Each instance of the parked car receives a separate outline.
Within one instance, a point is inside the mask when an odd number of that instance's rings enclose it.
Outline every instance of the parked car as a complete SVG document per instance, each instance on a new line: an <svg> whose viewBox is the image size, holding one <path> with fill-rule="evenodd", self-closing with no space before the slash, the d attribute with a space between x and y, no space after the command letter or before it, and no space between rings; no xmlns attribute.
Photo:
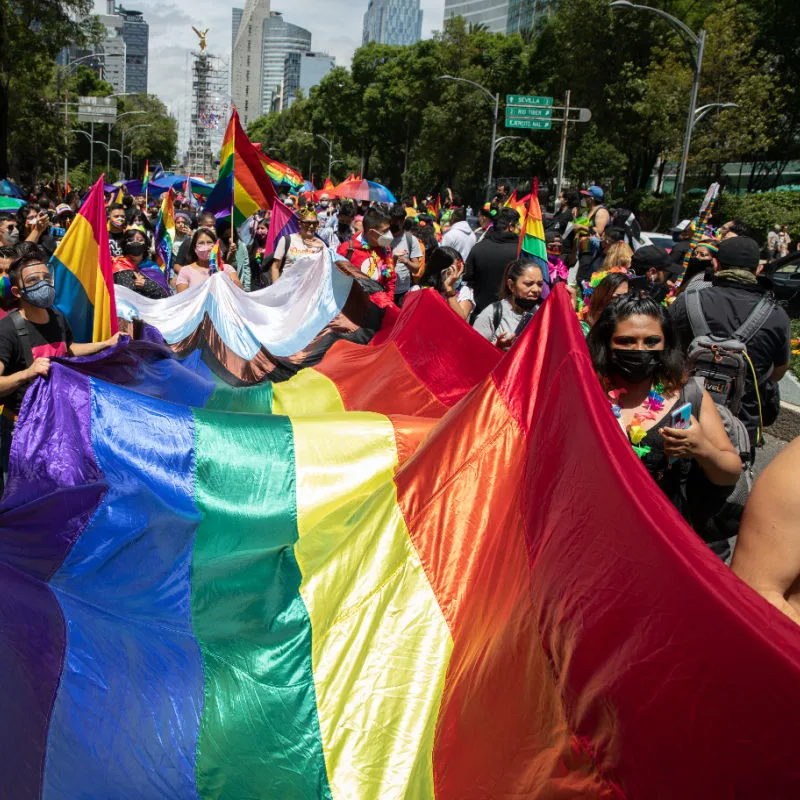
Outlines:
<svg viewBox="0 0 800 800"><path fill-rule="evenodd" d="M788 263L784 263L769 272L769 276L772 280L774 293L778 302L786 308L792 316L800 312L800 253L796 253L797 259Z"/></svg>
<svg viewBox="0 0 800 800"><path fill-rule="evenodd" d="M640 239L643 243L643 246L651 245L660 247L667 250L668 252L672 250L674 243L672 236L668 234L647 231L640 234Z"/></svg>

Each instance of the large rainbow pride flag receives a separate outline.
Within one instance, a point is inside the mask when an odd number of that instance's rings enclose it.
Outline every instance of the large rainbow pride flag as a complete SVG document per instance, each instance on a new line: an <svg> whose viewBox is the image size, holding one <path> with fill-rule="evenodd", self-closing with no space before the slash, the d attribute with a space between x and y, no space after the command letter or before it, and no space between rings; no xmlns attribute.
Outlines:
<svg viewBox="0 0 800 800"><path fill-rule="evenodd" d="M234 107L224 138L220 155L220 168L217 182L206 201L205 210L213 212L218 216L232 215L232 224L238 228L259 210L271 209L277 197L273 184L266 172L261 160L261 155L250 141L241 125L237 110Z"/></svg>
<svg viewBox="0 0 800 800"><path fill-rule="evenodd" d="M104 341L117 331L115 296L104 199L104 176L101 176L93 187L51 259L49 265L54 278L56 291L55 305L67 318L77 342L93 342Z"/></svg>
<svg viewBox="0 0 800 800"><path fill-rule="evenodd" d="M75 361L60 361L27 393L14 441L10 486L0 511L0 679L3 684L0 781L8 798L226 798L649 798L796 797L800 786L794 731L800 708L800 632L724 567L658 492L623 436L592 372L586 347L565 290L558 287L507 356L468 367L472 332L461 320L439 347L434 333L449 310L427 290L369 347L338 343L308 380L303 372L285 385L325 379L345 399L339 376L349 375L354 388L345 411L314 405L322 389L286 394L276 415L246 403L264 389L232 390L218 406L192 396L158 397L200 378L165 352L148 357L145 344ZM376 412L367 383L378 373L434 393L442 407L420 415L420 393L395 391L394 408ZM463 384L443 403L451 373ZM147 384L141 376L161 371L171 379ZM413 318L423 303L431 302L425 322ZM322 376L328 358L339 366Z"/></svg>

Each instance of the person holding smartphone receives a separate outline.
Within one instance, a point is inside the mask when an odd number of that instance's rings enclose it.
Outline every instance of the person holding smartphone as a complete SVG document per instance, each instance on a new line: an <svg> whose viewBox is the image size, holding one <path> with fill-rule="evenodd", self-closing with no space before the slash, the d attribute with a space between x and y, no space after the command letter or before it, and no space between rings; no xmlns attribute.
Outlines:
<svg viewBox="0 0 800 800"><path fill-rule="evenodd" d="M419 284L411 288L411 292L426 288L432 288L439 292L454 312L464 320L468 320L475 306L473 290L463 282L463 276L465 269L464 260L458 251L450 247L437 247L426 260L425 270Z"/></svg>
<svg viewBox="0 0 800 800"><path fill-rule="evenodd" d="M607 396L609 405L633 448L662 491L689 523L700 532L707 517L715 513L741 475L741 459L731 443L712 398L694 378L687 382L683 355L669 317L664 308L643 292L618 296L602 313L588 335L587 342L594 367Z"/></svg>

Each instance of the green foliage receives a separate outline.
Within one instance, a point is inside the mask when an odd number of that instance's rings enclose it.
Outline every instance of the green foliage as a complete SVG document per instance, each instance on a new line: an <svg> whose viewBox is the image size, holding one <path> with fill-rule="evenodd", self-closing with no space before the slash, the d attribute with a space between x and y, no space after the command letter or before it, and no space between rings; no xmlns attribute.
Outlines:
<svg viewBox="0 0 800 800"><path fill-rule="evenodd" d="M63 129L57 99L55 66L51 58L69 41L85 44L97 37L98 29L92 20L81 22L92 9L92 0L0 0L0 140L0 177L10 174L26 183L35 182L63 153Z"/></svg>
<svg viewBox="0 0 800 800"><path fill-rule="evenodd" d="M765 243L768 231L777 224L788 225L793 242L800 240L800 193L787 191L773 191L769 192L740 195L723 193L715 209L715 218L720 220L739 219L749 226L753 235L761 244Z"/></svg>
<svg viewBox="0 0 800 800"><path fill-rule="evenodd" d="M122 132L125 131L125 154L133 157L134 173L127 177L140 178L143 174L145 160L149 159L151 166L161 162L166 166L175 161L177 146L177 122L169 113L164 103L154 95L138 94L119 98L118 105L118 116L130 111L145 112L125 117L113 127L115 145L118 149L122 142ZM126 162L126 174L129 168ZM138 127L144 125L150 127Z"/></svg>

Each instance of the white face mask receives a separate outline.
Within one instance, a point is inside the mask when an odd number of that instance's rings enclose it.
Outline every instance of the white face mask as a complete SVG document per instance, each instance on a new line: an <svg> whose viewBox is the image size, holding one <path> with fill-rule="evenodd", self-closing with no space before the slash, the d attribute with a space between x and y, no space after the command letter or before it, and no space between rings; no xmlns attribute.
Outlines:
<svg viewBox="0 0 800 800"><path fill-rule="evenodd" d="M392 243L394 238L391 232L387 230L387 232L381 235L377 240L380 247L386 248L390 247Z"/></svg>

